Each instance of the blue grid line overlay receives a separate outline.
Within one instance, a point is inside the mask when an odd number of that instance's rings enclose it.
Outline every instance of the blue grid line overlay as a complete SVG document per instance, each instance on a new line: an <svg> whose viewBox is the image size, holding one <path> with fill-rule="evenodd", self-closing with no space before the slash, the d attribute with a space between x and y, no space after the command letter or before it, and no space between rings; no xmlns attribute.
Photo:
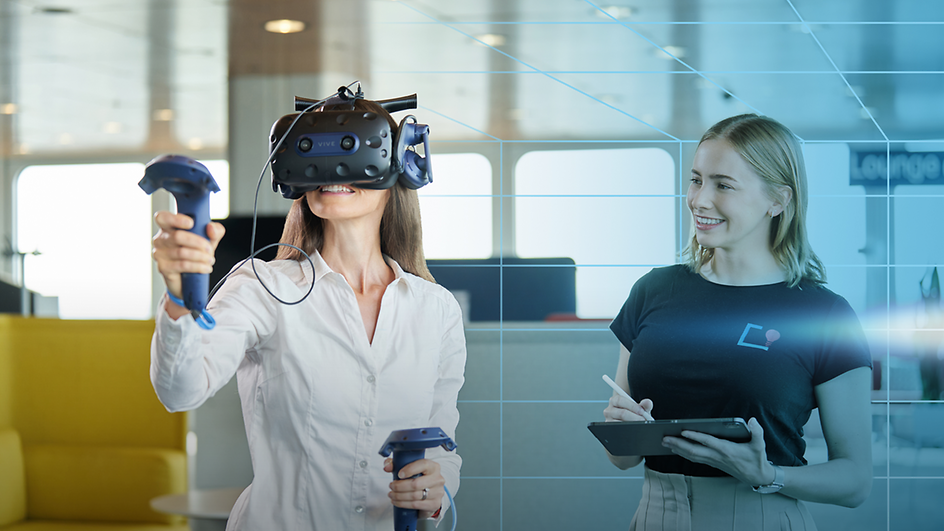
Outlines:
<svg viewBox="0 0 944 531"><path fill-rule="evenodd" d="M846 77L840 72L838 67L819 39L816 36L813 30L803 19L791 0L786 0L790 7L796 14L799 20L803 23L803 27L807 30L810 36L815 42L829 62L837 72L846 86L861 106L863 111L867 114L869 118L881 134L884 139L888 141L888 137L879 125L872 114L871 110L862 102L861 98L853 88Z"/></svg>
<svg viewBox="0 0 944 531"><path fill-rule="evenodd" d="M760 111L703 73L697 70L669 51L665 47L660 46L631 27L629 25L618 20L605 10L589 0L584 0L591 6L612 19L614 21L625 27L664 53L671 57L680 64L692 72L698 75L713 85L720 89L729 96L740 102L758 114L765 114Z"/></svg>
<svg viewBox="0 0 944 531"><path fill-rule="evenodd" d="M533 25L562 26L580 26L584 25L599 26L609 26L630 24L636 26L726 26L730 25L755 26L909 26L933 26L944 25L944 21L818 21L810 20L800 23L793 21L650 21L640 21L622 22L607 14L612 19L597 21L454 21L449 23L453 26L462 26L466 25L479 26L529 26ZM436 26L442 23L435 21L428 21L377 22L377 25L394 25L399 26L422 25Z"/></svg>
<svg viewBox="0 0 944 531"><path fill-rule="evenodd" d="M678 140L676 137L650 124L639 118L603 101L576 87L530 64L480 40L470 34L460 30L452 24L437 20L436 18L420 10L406 4L403 4L428 18L469 38L514 61L563 85L611 109L643 124L658 132L663 134L674 140Z"/></svg>
<svg viewBox="0 0 944 531"><path fill-rule="evenodd" d="M679 138L556 77L568 74L660 74L698 75L752 111L762 114L750 99L714 78L730 74L801 76L836 76L849 91L862 112L881 135L881 139L800 139L806 144L883 145L887 155L891 150L891 140L848 75L917 75L940 74L944 71L911 69L896 70L840 68L832 56L828 46L815 35L816 26L887 26L904 27L909 25L938 26L944 22L924 21L913 22L871 21L855 22L806 20L790 0L785 0L799 21L754 21L626 22L613 18L598 22L516 21L442 21L413 6L406 6L427 17L430 21L397 23L403 25L441 25L483 45L521 65L524 70L380 70L379 73L421 74L545 76L587 98L649 126L652 131L666 134L671 140L556 139L532 140L496 137L480 129L463 124L471 131L487 136L492 140L460 140L447 142L453 144L498 143L500 156L499 193L481 197L498 198L499 249L515 248L515 241L505 241L506 236L511 235L514 218L505 223L506 207L512 207L504 199L556 197L592 198L643 197L671 197L677 200L677 252L681 252L687 242L685 221L685 169L678 164L678 193L672 195L616 194L508 194L506 188L510 187L504 178L507 146L526 144L602 145L607 144L677 144L678 161L684 161L685 145L697 144L697 140ZM655 70L544 69L482 41L460 28L477 24L491 26L510 25L601 25L625 27L671 57L689 71ZM820 70L785 69L779 70L697 69L633 29L642 26L685 26L744 25L802 27L831 67ZM810 198L885 198L885 263L854 264L826 263L829 268L856 268L868 270L884 270L887 282L885 328L866 327L867 331L884 332L887 341L892 331L912 330L893 326L890 317L894 268L924 267L928 264L911 263L893 264L892 198L941 198L944 194L894 193L889 184L890 170L886 169L886 194L870 191L865 194L811 194ZM607 328L511 328L500 318L497 327L469 327L468 333L499 332L499 366L504 367L506 332L609 332ZM505 476L504 449L500 454L499 476L469 476L468 479L498 479L500 487L500 522L504 523L504 480L631 479L639 476ZM499 400L468 400L461 403L498 403L500 415L500 441L504 442L504 404L602 404L606 401L584 400L506 400L504 393L504 370L499 370ZM873 404L885 406L885 420L890 421L892 404L913 404L915 400L892 400L890 387L886 386L884 400L873 400ZM885 475L875 475L876 480L889 482L913 477L892 474L891 463L887 461ZM576 267L645 267L645 264L600 264L576 264ZM940 139L924 139L919 137L912 140L895 139L896 143L941 143ZM887 346L882 358L887 365L892 356ZM886 489L886 508L891 506L890 489ZM428 109L455 123L461 122L434 110ZM891 514L887 511L886 526L891 530ZM499 261L498 268L517 267ZM587 4L605 13L603 9L588 0ZM886 439L886 452L891 450L890 442ZM934 479L934 477L913 476L917 479ZM501 283L500 292L503 301L504 287ZM456 197L445 194L434 197Z"/></svg>
<svg viewBox="0 0 944 531"><path fill-rule="evenodd" d="M584 74L607 75L611 74L670 75L678 75L691 76L696 73L689 71L655 70L558 70L549 69L541 71L488 70L378 70L377 73L386 74L440 74L461 75L465 74L480 75L484 74L513 75L575 74ZM944 74L944 70L846 70L834 68L829 70L698 70L702 74L746 74L785 75L789 76L802 75L832 75L837 73L841 74L872 75L887 75Z"/></svg>

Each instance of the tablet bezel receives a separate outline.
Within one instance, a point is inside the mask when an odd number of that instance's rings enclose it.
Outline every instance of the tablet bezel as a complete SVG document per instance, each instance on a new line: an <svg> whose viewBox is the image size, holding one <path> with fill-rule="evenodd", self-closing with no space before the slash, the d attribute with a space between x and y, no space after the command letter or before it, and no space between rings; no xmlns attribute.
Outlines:
<svg viewBox="0 0 944 531"><path fill-rule="evenodd" d="M607 422L591 422L587 427L613 456L639 456L672 455L671 450L661 445L664 436L680 436L684 429L708 434L718 438L739 442L750 442L750 431L745 421L738 417L709 419L684 419L641 421Z"/></svg>

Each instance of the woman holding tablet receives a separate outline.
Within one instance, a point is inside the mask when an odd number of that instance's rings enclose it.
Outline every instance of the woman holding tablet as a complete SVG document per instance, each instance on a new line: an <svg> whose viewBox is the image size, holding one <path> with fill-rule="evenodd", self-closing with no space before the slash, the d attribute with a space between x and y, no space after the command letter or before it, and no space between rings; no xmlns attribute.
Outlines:
<svg viewBox="0 0 944 531"><path fill-rule="evenodd" d="M825 268L810 248L806 233L807 179L800 146L790 129L769 118L749 114L725 119L707 130L695 152L687 201L694 223L694 234L679 265L654 269L636 283L611 329L622 344L616 381L632 398L614 393L604 413L607 421L740 417L748 421L752 440L741 444L690 431L663 440L671 455L645 457L645 486L630 530L817 529L802 500L853 507L867 499L871 486L871 357L862 329L850 305L841 297L825 288ZM828 449L829 462L807 465L802 429L817 406ZM638 465L643 456L609 456L621 470Z"/></svg>

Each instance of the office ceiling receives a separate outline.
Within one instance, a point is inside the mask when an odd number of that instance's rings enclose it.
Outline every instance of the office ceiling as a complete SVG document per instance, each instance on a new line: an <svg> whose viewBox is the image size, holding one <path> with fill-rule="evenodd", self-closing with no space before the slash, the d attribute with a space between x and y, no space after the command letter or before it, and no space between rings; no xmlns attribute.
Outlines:
<svg viewBox="0 0 944 531"><path fill-rule="evenodd" d="M331 79L361 79L368 97L380 99L418 92L421 114L440 140L632 140L675 141L697 139L705 127L728 115L754 111L782 120L806 141L912 141L944 138L944 3L937 0L325 0L0 0L0 105L3 149L11 156L74 153L120 153L177 144L192 150L225 150L227 139L227 100L227 75L284 76L329 73ZM309 25L300 35L267 35L260 26L268 18L298 18Z"/></svg>

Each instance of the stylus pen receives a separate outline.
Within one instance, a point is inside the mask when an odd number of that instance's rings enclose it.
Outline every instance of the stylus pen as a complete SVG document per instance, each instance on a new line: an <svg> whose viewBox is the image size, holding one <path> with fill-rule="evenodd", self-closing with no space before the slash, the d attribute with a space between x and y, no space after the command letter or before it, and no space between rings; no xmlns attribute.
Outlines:
<svg viewBox="0 0 944 531"><path fill-rule="evenodd" d="M634 400L628 394L611 379L608 375L604 374L602 377L604 381L620 395L631 400ZM644 411L644 417L648 420L654 420L649 413Z"/></svg>

